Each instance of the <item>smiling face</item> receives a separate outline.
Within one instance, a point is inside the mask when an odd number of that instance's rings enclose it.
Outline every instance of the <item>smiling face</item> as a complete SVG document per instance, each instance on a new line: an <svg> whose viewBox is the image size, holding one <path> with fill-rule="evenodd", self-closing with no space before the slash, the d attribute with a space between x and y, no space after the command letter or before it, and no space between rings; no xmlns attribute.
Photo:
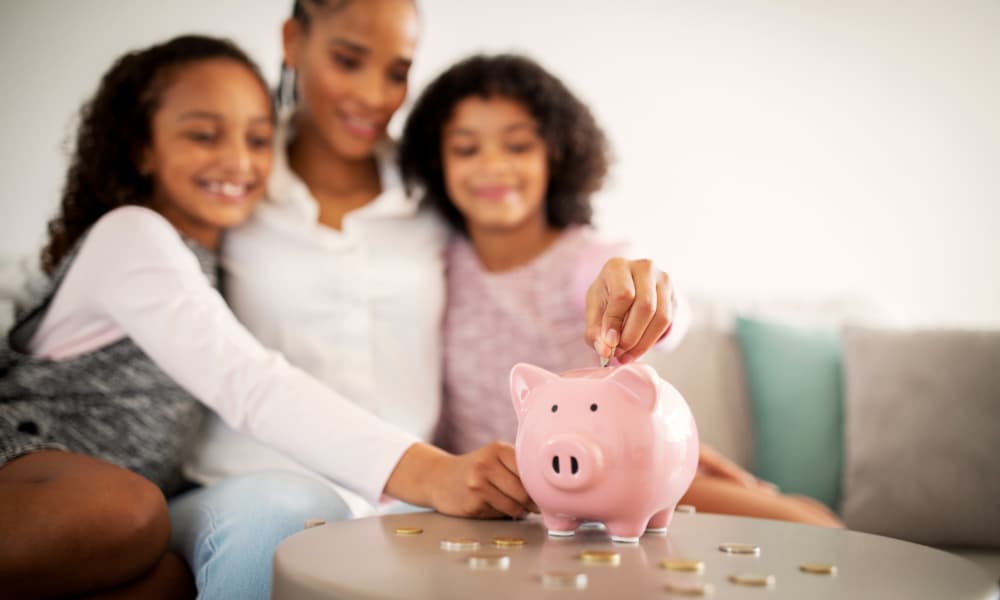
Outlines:
<svg viewBox="0 0 1000 600"><path fill-rule="evenodd" d="M299 128L316 134L327 147L344 158L363 159L372 156L376 142L385 134L390 119L406 98L409 71L418 38L418 17L412 0L365 0L349 2L339 9L313 9L307 26L293 19L286 22L283 32L286 64L296 71Z"/></svg>
<svg viewBox="0 0 1000 600"><path fill-rule="evenodd" d="M544 201L548 183L548 170L546 146L538 131L538 124L522 103L508 98L495 96L490 98L468 97L457 103L450 119L445 125L442 140L442 156L445 186L449 198L463 216L470 234L478 230L517 230L528 227L545 227Z"/></svg>
<svg viewBox="0 0 1000 600"><path fill-rule="evenodd" d="M170 82L161 94L151 124L152 140L142 159L141 171L153 179L153 208L165 216L178 230L208 247L216 247L220 231L244 222L264 191L272 160L273 114L269 95L255 75L244 65L230 59L211 59L179 66L170 76Z"/></svg>

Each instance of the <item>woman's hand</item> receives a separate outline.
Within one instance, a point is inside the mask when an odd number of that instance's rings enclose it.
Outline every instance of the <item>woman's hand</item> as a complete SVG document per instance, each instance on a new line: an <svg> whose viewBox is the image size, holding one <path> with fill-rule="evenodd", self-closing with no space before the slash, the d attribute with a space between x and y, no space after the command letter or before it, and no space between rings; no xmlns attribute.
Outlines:
<svg viewBox="0 0 1000 600"><path fill-rule="evenodd" d="M614 356L622 363L632 362L647 352L669 329L673 322L676 305L675 291L668 275L656 269L651 260L627 260L620 257L608 260L588 290L586 300L586 341L596 349L604 364Z"/></svg>
<svg viewBox="0 0 1000 600"><path fill-rule="evenodd" d="M519 478L513 445L495 442L469 453L455 456L426 444L415 444L404 454L386 486L386 493L408 502L431 507L443 514L462 517L489 518L521 518L538 509L528 495Z"/></svg>

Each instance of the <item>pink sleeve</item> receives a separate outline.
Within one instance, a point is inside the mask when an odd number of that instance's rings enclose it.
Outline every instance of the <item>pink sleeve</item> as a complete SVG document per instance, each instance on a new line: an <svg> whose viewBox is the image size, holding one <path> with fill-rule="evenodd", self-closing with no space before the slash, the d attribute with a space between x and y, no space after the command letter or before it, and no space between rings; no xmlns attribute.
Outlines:
<svg viewBox="0 0 1000 600"><path fill-rule="evenodd" d="M574 274L573 296L577 301L576 307L580 313L585 315L587 290L597 277L604 265L612 258L619 257L635 259L631 245L621 241L613 242L594 238L579 255ZM656 345L657 349L671 351L679 345L691 324L692 314L689 302L681 293L675 291L675 301L673 322Z"/></svg>

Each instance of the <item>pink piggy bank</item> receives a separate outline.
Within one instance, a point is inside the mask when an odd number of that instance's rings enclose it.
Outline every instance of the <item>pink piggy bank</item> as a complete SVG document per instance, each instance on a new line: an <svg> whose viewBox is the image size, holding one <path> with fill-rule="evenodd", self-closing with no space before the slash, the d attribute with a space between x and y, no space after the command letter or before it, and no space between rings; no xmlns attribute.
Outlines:
<svg viewBox="0 0 1000 600"><path fill-rule="evenodd" d="M680 393L659 377L651 366L635 363L613 368L588 368L557 374L521 362L511 370L511 393L519 424L516 442L517 465L524 487L540 509L549 536L571 536L582 522L602 521L614 541L636 543L644 531L665 533L676 505L691 484L698 466L699 438L692 414Z"/></svg>

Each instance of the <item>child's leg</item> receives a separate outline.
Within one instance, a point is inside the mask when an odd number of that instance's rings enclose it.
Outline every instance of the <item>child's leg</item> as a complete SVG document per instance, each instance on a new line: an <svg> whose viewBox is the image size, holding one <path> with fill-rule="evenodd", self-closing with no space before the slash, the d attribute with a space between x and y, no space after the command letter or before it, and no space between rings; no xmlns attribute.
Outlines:
<svg viewBox="0 0 1000 600"><path fill-rule="evenodd" d="M155 485L130 471L90 457L56 450L43 450L22 456L7 463L0 470L0 588L11 597L50 597L79 596L107 592L134 597L137 590L143 590L142 596L151 598L192 597L194 591L190 574L178 558L166 554L170 528L164 497Z"/></svg>
<svg viewBox="0 0 1000 600"><path fill-rule="evenodd" d="M693 505L701 512L738 515L789 521L832 527L843 527L843 523L828 509L817 501L800 496L782 495L762 485L754 487L746 487L733 481L709 475L698 475L685 495L680 502Z"/></svg>
<svg viewBox="0 0 1000 600"><path fill-rule="evenodd" d="M200 600L213 600L221 598L270 599L273 552L281 541L304 528L305 520L323 519L329 522L351 518L351 511L336 491L328 485L309 476L288 472L261 472L229 478L213 485L191 491L170 500L170 512L173 528L170 547L185 557L194 573Z"/></svg>

